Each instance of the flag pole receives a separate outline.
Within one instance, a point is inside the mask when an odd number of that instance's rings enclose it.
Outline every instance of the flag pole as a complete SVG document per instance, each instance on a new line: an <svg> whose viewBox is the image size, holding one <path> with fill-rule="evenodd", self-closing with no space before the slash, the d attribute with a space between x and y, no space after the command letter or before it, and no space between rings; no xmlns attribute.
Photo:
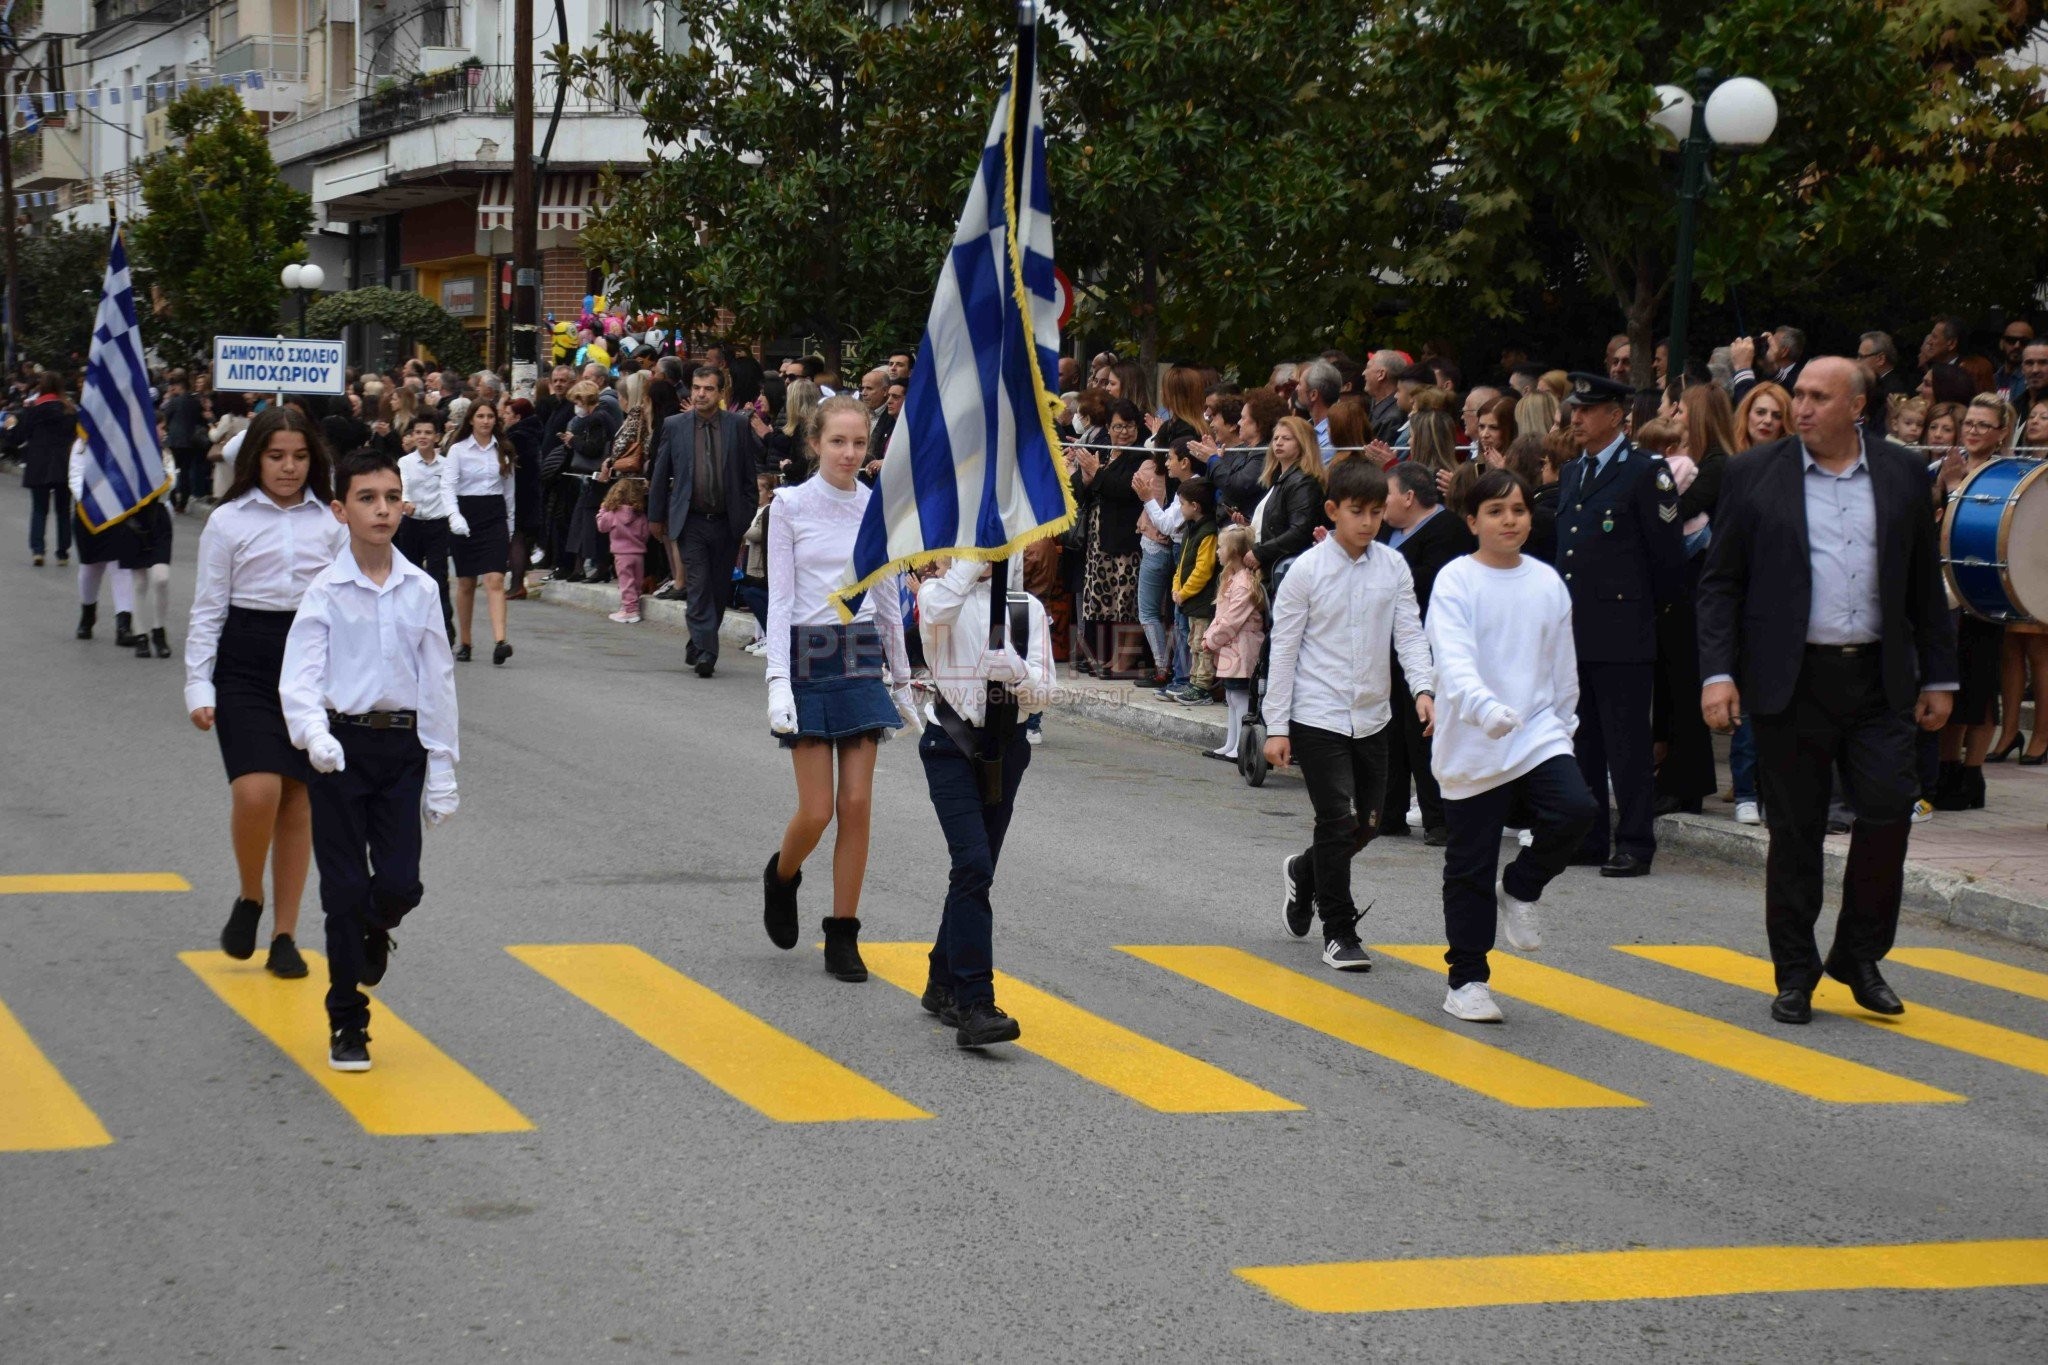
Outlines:
<svg viewBox="0 0 2048 1365"><path fill-rule="evenodd" d="M1011 198L1017 212L1011 214L1007 229L1014 237L1021 229L1021 219L1027 208L1026 172L1029 146L1029 96L1034 77L1037 0L1017 0L1016 79L1010 111L1011 166ZM990 581L989 649L998 650L1004 646L1007 618L1007 559L994 560ZM990 683L988 702L994 704L1000 700L1001 686Z"/></svg>

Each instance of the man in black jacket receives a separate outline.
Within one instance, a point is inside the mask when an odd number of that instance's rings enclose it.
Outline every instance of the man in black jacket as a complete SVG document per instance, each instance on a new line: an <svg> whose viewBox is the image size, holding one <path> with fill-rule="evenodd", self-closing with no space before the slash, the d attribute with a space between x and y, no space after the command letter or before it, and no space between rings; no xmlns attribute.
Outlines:
<svg viewBox="0 0 2048 1365"><path fill-rule="evenodd" d="M1435 472L1412 463L1401 463L1390 472L1388 500L1380 540L1399 550L1410 568L1417 604L1426 626L1429 600L1435 577L1446 564L1476 548L1476 542L1460 516L1443 506ZM1427 844L1438 848L1448 843L1449 833L1440 790L1431 770L1431 743L1418 716L1397 656L1390 671L1393 720L1389 727L1387 783L1379 831L1382 836L1406 837L1410 832L1407 817L1411 775Z"/></svg>
<svg viewBox="0 0 2048 1365"><path fill-rule="evenodd" d="M757 510L756 473L761 452L748 413L719 410L723 375L714 365L699 365L691 375L690 409L665 419L659 435L649 490L650 538L677 540L684 568L690 638L684 657L702 679L712 677L719 650L719 628L733 594L733 571L739 545Z"/></svg>
<svg viewBox="0 0 2048 1365"><path fill-rule="evenodd" d="M1865 374L1844 357L1820 357L1805 366L1793 395L1795 435L1756 449L1730 463L1697 600L1705 719L1714 730L1731 731L1747 706L1756 737L1759 778L1770 838L1766 875L1766 920L1779 992L1770 1012L1780 1023L1803 1024L1811 1019L1811 994L1824 972L1848 985L1859 1005L1878 1013L1899 1015L1904 1008L1877 970L1896 933L1912 805L1917 795L1914 725L1937 732L1947 721L1957 677L1955 640L1943 589L1925 470L1914 456L1857 428L1870 388ZM1823 960L1814 933L1822 902L1822 855L1832 778L1837 770L1856 811L1834 944Z"/></svg>

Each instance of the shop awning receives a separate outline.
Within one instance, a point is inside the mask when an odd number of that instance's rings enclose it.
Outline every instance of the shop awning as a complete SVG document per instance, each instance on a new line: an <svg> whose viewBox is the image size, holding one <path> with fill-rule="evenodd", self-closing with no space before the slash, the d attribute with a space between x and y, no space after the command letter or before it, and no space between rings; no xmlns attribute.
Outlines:
<svg viewBox="0 0 2048 1365"><path fill-rule="evenodd" d="M598 173L548 173L538 178L538 249L575 248L594 208L601 202ZM508 173L489 175L479 196L476 252L486 256L509 255L513 249L513 207L512 176Z"/></svg>

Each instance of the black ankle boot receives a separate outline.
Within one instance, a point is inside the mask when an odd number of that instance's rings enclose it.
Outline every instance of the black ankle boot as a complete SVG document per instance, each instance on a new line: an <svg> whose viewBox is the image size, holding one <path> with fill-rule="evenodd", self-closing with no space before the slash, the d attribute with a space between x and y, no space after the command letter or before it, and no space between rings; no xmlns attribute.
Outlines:
<svg viewBox="0 0 2048 1365"><path fill-rule="evenodd" d="M115 618L116 632L114 642L121 647L133 647L142 637L132 632L132 612L117 611Z"/></svg>
<svg viewBox="0 0 2048 1365"><path fill-rule="evenodd" d="M162 627L151 629L150 636L156 658L165 659L172 657L172 648L167 639L166 632Z"/></svg>
<svg viewBox="0 0 2048 1365"><path fill-rule="evenodd" d="M825 963L826 971L841 981L857 983L868 980L868 973L859 953L857 940L860 924L857 918L833 916L823 920Z"/></svg>
<svg viewBox="0 0 2048 1365"><path fill-rule="evenodd" d="M91 640L96 622L97 610L96 603L82 604L80 620L75 633L77 640Z"/></svg>
<svg viewBox="0 0 2048 1365"><path fill-rule="evenodd" d="M799 935L797 892L803 878L800 868L794 878L784 882L778 875L779 850L768 861L764 870L764 924L772 943L785 950L795 948Z"/></svg>

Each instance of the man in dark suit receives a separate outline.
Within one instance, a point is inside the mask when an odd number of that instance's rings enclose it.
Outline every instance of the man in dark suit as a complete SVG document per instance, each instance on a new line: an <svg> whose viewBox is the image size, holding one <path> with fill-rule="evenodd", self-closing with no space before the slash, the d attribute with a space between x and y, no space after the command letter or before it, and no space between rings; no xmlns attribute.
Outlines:
<svg viewBox="0 0 2048 1365"><path fill-rule="evenodd" d="M1811 1020L1811 993L1824 972L1848 985L1859 1005L1882 1014L1900 1014L1904 1008L1877 970L1896 932L1912 806L1918 794L1914 725L1936 732L1947 722L1957 675L1954 634L1945 598L1924 468L1917 457L1858 428L1870 379L1845 357L1819 357L1807 365L1792 396L1796 434L1751 451L1729 464L1697 599L1705 720L1715 730L1732 730L1746 706L1755 731L1761 792L1770 835L1766 875L1766 921L1779 991L1771 1017L1795 1025ZM1823 960L1814 933L1822 902L1822 853L1833 774L1838 771L1856 812L1833 947Z"/></svg>
<svg viewBox="0 0 2048 1365"><path fill-rule="evenodd" d="M1379 540L1400 551L1411 571L1418 608L1425 620L1435 577L1446 564L1476 548L1476 542L1459 515L1444 507L1435 472L1410 462L1391 469L1385 518ZM1397 657L1391 667L1393 719L1389 727L1387 780L1379 833L1404 838L1409 832L1407 812L1411 776L1422 816L1425 844L1444 847L1450 838L1440 790L1431 770L1431 743L1418 716Z"/></svg>
<svg viewBox="0 0 2048 1365"><path fill-rule="evenodd" d="M719 410L723 383L721 370L709 364L696 367L691 376L689 409L665 419L659 434L649 490L650 536L677 541L686 580L689 641L684 657L702 679L712 677L719 650L719 628L733 595L732 575L739 544L757 509L756 477L760 447L746 412Z"/></svg>
<svg viewBox="0 0 2048 1365"><path fill-rule="evenodd" d="M1661 458L1633 450L1623 431L1624 406L1634 395L1627 384L1588 373L1571 375L1571 435L1584 453L1564 467L1557 502L1557 557L1555 564L1572 596L1580 688L1575 752L1588 789L1602 798L1611 782L1618 810L1610 850L1608 806L1604 798L1576 863L1600 866L1602 877L1647 876L1654 856L1654 768L1651 719L1656 660L1656 619L1659 606L1683 593L1685 556L1673 477Z"/></svg>

